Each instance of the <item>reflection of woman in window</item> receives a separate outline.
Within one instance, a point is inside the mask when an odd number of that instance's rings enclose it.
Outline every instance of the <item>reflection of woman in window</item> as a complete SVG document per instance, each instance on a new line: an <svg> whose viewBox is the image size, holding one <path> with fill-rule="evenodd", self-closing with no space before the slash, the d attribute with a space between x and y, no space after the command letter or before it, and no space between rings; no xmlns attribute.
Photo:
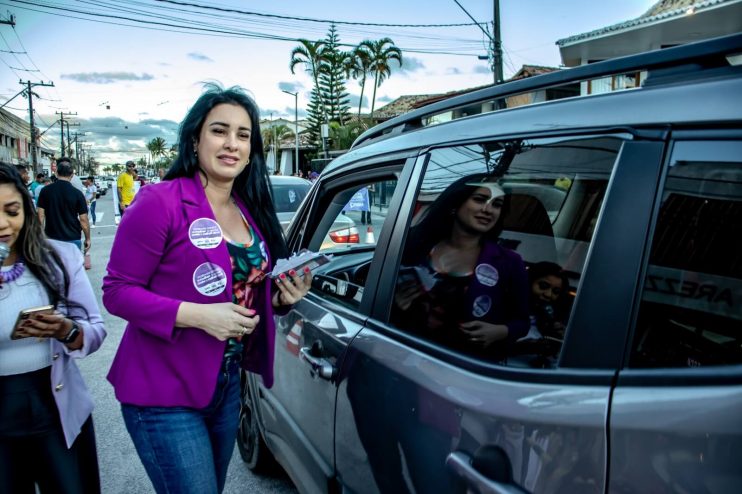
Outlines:
<svg viewBox="0 0 742 494"><path fill-rule="evenodd" d="M508 345L496 344L506 341L510 344L526 334L528 327L528 282L523 262L518 254L498 244L498 237L502 229L502 221L507 209L507 197L502 188L483 174L461 178L446 189L429 209L420 223L411 229L400 272L395 299L395 321L402 326L416 330L451 347L501 360L505 358Z"/></svg>

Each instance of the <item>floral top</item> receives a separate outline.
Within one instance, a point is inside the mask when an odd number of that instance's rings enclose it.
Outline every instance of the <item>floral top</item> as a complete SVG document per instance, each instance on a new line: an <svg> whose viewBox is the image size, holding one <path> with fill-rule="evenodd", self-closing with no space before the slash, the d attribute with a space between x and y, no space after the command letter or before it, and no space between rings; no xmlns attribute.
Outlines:
<svg viewBox="0 0 742 494"><path fill-rule="evenodd" d="M231 241L226 242L231 262L233 303L248 308L253 308L259 285L265 278L268 264L264 243L260 241L251 226L245 221L246 226L252 239L250 243L244 244ZM229 339L225 352L225 358L234 355L242 354L243 345L240 339Z"/></svg>

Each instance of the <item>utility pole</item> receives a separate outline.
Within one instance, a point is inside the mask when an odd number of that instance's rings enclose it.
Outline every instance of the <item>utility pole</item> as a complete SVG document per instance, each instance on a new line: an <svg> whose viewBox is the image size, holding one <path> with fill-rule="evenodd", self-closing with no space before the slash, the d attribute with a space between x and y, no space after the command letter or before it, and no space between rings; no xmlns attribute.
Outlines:
<svg viewBox="0 0 742 494"><path fill-rule="evenodd" d="M34 83L29 80L24 83L21 79L18 84L25 84L26 86L25 92L27 93L29 104L29 116L30 130L31 144L30 149L32 156L32 167L35 174L41 172L38 168L37 158L36 135L35 128L33 104L33 95L32 88L36 86L42 86L53 87L54 83L44 83L43 81Z"/></svg>
<svg viewBox="0 0 742 494"><path fill-rule="evenodd" d="M493 47L493 62L492 60L495 84L500 84L504 81L503 68L503 57L500 24L500 17L499 0L494 0L494 6L493 29L494 34Z"/></svg>
<svg viewBox="0 0 742 494"><path fill-rule="evenodd" d="M68 125L67 130L67 138L69 144L69 123L65 121L64 117L66 112L54 112L60 115L60 129L61 151L61 157L65 156L64 134L65 126L66 123ZM72 116L77 115L77 113L68 112L67 115ZM67 150L71 150L69 145Z"/></svg>

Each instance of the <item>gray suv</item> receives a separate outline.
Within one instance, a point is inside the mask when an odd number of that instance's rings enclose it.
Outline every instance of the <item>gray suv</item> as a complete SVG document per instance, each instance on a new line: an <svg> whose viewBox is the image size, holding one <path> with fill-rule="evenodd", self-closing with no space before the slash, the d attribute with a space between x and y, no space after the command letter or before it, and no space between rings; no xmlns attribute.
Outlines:
<svg viewBox="0 0 742 494"><path fill-rule="evenodd" d="M742 34L728 37L617 59L483 89L413 111L365 132L349 152L328 165L300 208L287 234L292 251L306 248L334 254L331 261L316 270L311 292L287 314L276 316L275 385L267 389L257 375L245 375L239 448L250 469L267 471L277 459L301 492L660 493L742 493L742 81ZM509 260L501 264L477 259L473 270L458 272L469 251L444 258L442 244L424 244L430 236L443 237L461 209L444 207L454 188L464 185L476 192L464 200L480 201L465 232L476 238L497 219L497 241L480 241ZM340 247L322 242L334 222L344 213L363 231L358 242ZM579 97L593 81L631 76L643 81L640 88ZM405 295L411 285L429 302L413 313ZM470 280L499 289L497 299L477 293ZM498 333L493 342L475 345L478 335ZM465 282L440 287L458 276ZM526 99L542 103L517 106Z"/></svg>

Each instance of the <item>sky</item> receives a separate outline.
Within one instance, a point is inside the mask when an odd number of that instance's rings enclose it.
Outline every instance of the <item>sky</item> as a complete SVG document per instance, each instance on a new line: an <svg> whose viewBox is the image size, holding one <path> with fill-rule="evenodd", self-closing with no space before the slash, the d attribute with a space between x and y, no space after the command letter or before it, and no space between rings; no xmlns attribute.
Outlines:
<svg viewBox="0 0 742 494"><path fill-rule="evenodd" d="M0 21L15 15L15 26L0 24L0 105L24 89L18 81L53 82L54 87L35 86L34 104L36 123L43 133L42 146L59 150L59 112L70 113L71 132L80 134L98 161L108 165L147 156L145 145L153 137L163 137L169 145L176 142L178 124L202 91L205 82L218 82L225 86L237 85L249 90L261 109L261 118L294 118L294 97L281 91L298 92L299 119L305 115L313 81L299 65L293 75L289 68L290 55L299 38L314 40L325 38L330 21L336 21L340 42L354 46L363 40L390 37L403 51L403 62L377 90L376 109L402 95L439 93L489 84L493 79L488 62L477 57L487 53L487 38L466 12L479 22L492 22L494 2L477 0L421 0L329 1L285 0L281 2L221 0L0 0ZM561 63L556 40L636 18L648 10L655 0L598 1L594 0L500 0L500 12L505 78L510 77L524 64L558 67ZM28 121L28 101L19 95L3 108ZM357 110L361 87L353 80L347 82L353 108ZM367 84L362 109L369 112L372 84ZM377 26L367 24L426 25L430 27Z"/></svg>

